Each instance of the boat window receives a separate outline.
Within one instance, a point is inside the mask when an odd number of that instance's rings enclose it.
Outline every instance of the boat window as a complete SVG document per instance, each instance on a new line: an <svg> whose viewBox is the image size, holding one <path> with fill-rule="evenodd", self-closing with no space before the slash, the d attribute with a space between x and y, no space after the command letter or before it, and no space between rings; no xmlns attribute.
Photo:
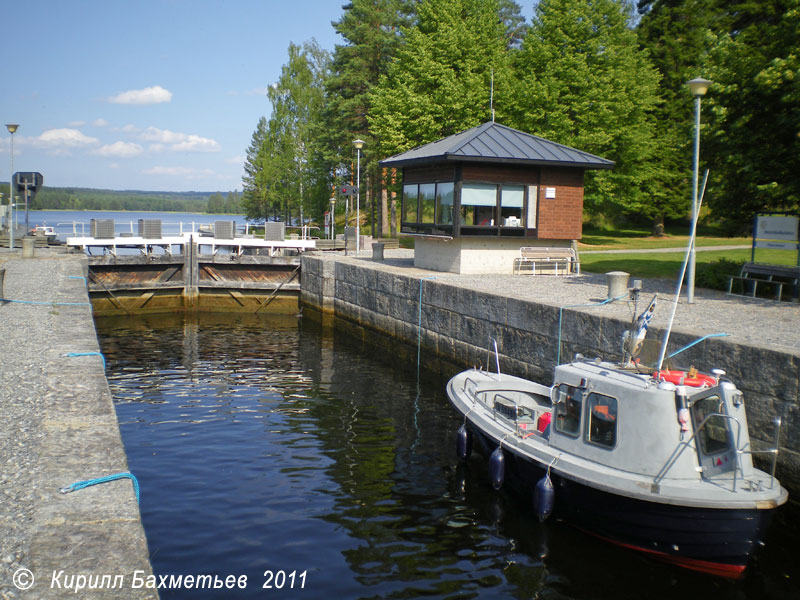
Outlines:
<svg viewBox="0 0 800 600"><path fill-rule="evenodd" d="M693 407L695 422L698 426L708 417L702 428L697 435L702 453L708 455L718 454L729 450L731 446L731 438L726 418L717 415L725 413L724 402L719 396L713 395L693 402Z"/></svg>
<svg viewBox="0 0 800 600"><path fill-rule="evenodd" d="M616 445L617 423L617 399L597 393L590 393L587 399L587 414L588 424L586 434L586 441L612 449Z"/></svg>
<svg viewBox="0 0 800 600"><path fill-rule="evenodd" d="M555 418L555 428L557 432L577 438L580 433L580 425L582 401L582 394L580 389L562 383L558 388L556 399L557 402L554 408Z"/></svg>

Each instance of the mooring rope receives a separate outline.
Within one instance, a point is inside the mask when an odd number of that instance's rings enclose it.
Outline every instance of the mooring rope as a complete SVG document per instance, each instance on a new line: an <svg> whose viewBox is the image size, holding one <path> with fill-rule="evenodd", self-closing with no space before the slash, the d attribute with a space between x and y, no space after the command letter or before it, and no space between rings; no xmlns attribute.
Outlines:
<svg viewBox="0 0 800 600"><path fill-rule="evenodd" d="M17 300L4 298L0 298L0 302L5 302L26 304L37 305L60 306L89 306L92 305L88 302L71 302L39 301Z"/></svg>
<svg viewBox="0 0 800 600"><path fill-rule="evenodd" d="M79 481L65 487L59 489L60 493L65 494L80 490L87 487L120 479L127 478L132 480L137 502L138 505L140 498L140 494L138 481L134 475L129 472L122 472L116 474L89 480Z"/></svg>
<svg viewBox="0 0 800 600"><path fill-rule="evenodd" d="M558 332L557 354L556 365L560 365L560 358L562 330L562 322L563 310L569 308L588 307L601 306L614 301L620 300L629 296L627 291L626 293L615 298L608 298L602 301L593 303L569 305L560 307L559 311Z"/></svg>
<svg viewBox="0 0 800 600"><path fill-rule="evenodd" d="M99 352L71 352L64 355L66 357L70 357L93 356L100 356L103 362L103 367L105 371L106 366L106 362L105 358L103 354Z"/></svg>

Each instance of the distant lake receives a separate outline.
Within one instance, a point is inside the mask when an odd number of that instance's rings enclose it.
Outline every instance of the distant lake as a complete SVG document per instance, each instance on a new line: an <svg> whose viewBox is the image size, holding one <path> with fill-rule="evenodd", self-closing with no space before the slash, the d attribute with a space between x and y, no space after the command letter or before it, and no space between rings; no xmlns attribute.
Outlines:
<svg viewBox="0 0 800 600"><path fill-rule="evenodd" d="M174 235L183 232L196 230L199 225L212 224L217 220L235 221L238 228L246 226L247 220L244 215L167 212L127 211L62 211L30 210L28 220L30 228L40 225L54 226L59 240L65 241L68 236L90 234L90 219L113 219L115 223L115 231L117 235L124 233L136 233L139 219L161 219L163 234ZM14 214L19 225L25 224L25 211L20 211Z"/></svg>

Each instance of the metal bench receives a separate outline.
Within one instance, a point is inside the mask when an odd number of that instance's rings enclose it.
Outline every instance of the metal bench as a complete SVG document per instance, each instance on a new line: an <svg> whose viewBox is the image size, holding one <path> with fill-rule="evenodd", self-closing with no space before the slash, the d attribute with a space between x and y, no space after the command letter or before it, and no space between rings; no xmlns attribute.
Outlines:
<svg viewBox="0 0 800 600"><path fill-rule="evenodd" d="M520 256L514 259L513 268L513 274L529 273L533 275L549 273L556 275L580 274L580 264L574 248L558 247L520 247Z"/></svg>
<svg viewBox="0 0 800 600"><path fill-rule="evenodd" d="M727 294L733 294L733 283L736 279L742 283L742 295L748 295L755 298L759 283L773 286L775 290L775 300L781 300L784 285L788 284L792 286L792 299L797 301L800 287L800 266L795 267L748 262L744 264L738 276L729 276Z"/></svg>

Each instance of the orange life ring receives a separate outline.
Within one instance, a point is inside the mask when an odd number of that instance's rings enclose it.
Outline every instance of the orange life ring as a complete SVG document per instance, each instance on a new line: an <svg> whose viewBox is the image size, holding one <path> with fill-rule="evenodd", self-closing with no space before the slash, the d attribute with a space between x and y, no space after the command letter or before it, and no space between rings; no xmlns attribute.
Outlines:
<svg viewBox="0 0 800 600"><path fill-rule="evenodd" d="M693 387L710 387L717 384L717 380L713 377L709 375L698 373L693 377L688 376L685 371L671 370L664 370L659 372L658 379L672 383L676 385L685 385Z"/></svg>

